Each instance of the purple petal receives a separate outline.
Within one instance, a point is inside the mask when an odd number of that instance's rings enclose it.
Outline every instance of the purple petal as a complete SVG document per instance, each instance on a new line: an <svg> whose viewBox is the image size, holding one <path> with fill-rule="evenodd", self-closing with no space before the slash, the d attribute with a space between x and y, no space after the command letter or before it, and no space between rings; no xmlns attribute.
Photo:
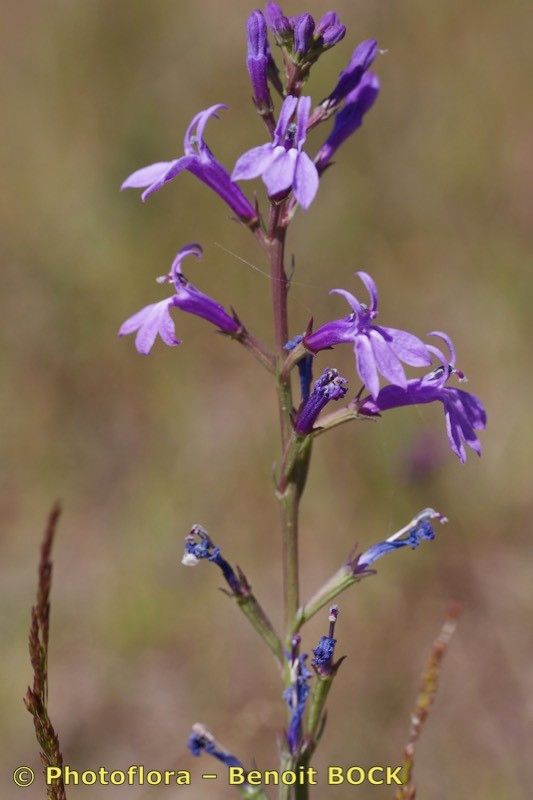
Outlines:
<svg viewBox="0 0 533 800"><path fill-rule="evenodd" d="M277 145L282 143L285 137L288 126L296 108L298 101L296 97L290 95L285 98L281 107L279 116L274 135L274 143Z"/></svg>
<svg viewBox="0 0 533 800"><path fill-rule="evenodd" d="M121 191L128 188L144 188L149 186L159 180L173 163L172 161L169 162L158 162L144 167L134 172L128 176L121 186Z"/></svg>
<svg viewBox="0 0 533 800"><path fill-rule="evenodd" d="M378 330L383 331L390 340L390 346L398 358L403 362L411 366L418 367L423 367L431 364L431 356L428 347L417 337L410 333L395 328L376 326Z"/></svg>
<svg viewBox="0 0 533 800"><path fill-rule="evenodd" d="M355 296L346 290L342 289L332 289L329 294L338 294L344 297L349 304L356 315L359 315L362 309L360 303Z"/></svg>
<svg viewBox="0 0 533 800"><path fill-rule="evenodd" d="M135 345L139 353L147 355L152 348L158 333L166 344L173 346L179 344L180 340L176 339L173 321L170 316L169 309L172 304L171 298L147 306L125 321L119 331L119 336L127 335L137 330Z"/></svg>
<svg viewBox="0 0 533 800"><path fill-rule="evenodd" d="M194 256L198 259L201 259L203 255L203 248L197 243L191 243L182 247L178 252L172 264L170 272L173 279L176 280L178 275L181 275L181 264L184 259L189 256Z"/></svg>
<svg viewBox="0 0 533 800"><path fill-rule="evenodd" d="M369 274L363 271L358 271L356 274L361 280L364 284L366 288L369 293L371 301L370 306L370 310L373 312L377 312L378 306L378 293L376 285L374 281Z"/></svg>
<svg viewBox="0 0 533 800"><path fill-rule="evenodd" d="M262 175L276 157L284 151L284 148L274 148L271 142L263 145L250 149L239 157L232 172L231 179L234 181L252 179Z"/></svg>
<svg viewBox="0 0 533 800"><path fill-rule="evenodd" d="M297 150L292 148L288 151L281 151L281 148L275 148L280 150L279 154L275 158L267 169L263 174L263 180L267 188L269 196L273 196L287 190L293 184L298 154Z"/></svg>
<svg viewBox="0 0 533 800"><path fill-rule="evenodd" d="M466 452L461 439L459 428L456 423L452 421L449 409L446 409L445 413L446 429L449 442L451 449L458 457L462 463L466 463Z"/></svg>
<svg viewBox="0 0 533 800"><path fill-rule="evenodd" d="M153 183L142 193L141 197L144 202L152 195L181 172L187 169L196 158L195 156L184 156L170 163L170 165L163 175L158 180Z"/></svg>
<svg viewBox="0 0 533 800"><path fill-rule="evenodd" d="M299 98L297 114L297 128L295 140L296 142L297 148L301 150L306 139L307 133L307 127L311 106L311 97L307 96L303 96Z"/></svg>
<svg viewBox="0 0 533 800"><path fill-rule="evenodd" d="M355 345L356 363L359 376L370 392L375 399L379 392L379 378L373 353L369 338L365 335L360 335L356 337Z"/></svg>
<svg viewBox="0 0 533 800"><path fill-rule="evenodd" d="M205 127L211 116L216 116L219 110L227 108L225 104L216 104L202 111L201 111L194 116L187 129L184 138L184 151L186 155L195 155L198 142L202 141Z"/></svg>
<svg viewBox="0 0 533 800"><path fill-rule="evenodd" d="M393 351L390 345L376 330L370 329L369 335L377 368L382 375L393 384L405 388L407 387L407 379L401 363Z"/></svg>
<svg viewBox="0 0 533 800"><path fill-rule="evenodd" d="M456 364L456 350L454 344L452 340L446 333L439 331L432 331L427 335L439 337L444 340L444 341L448 347L450 354L450 359L444 362L449 364L454 368ZM437 354L442 358L442 353L437 349Z"/></svg>
<svg viewBox="0 0 533 800"><path fill-rule="evenodd" d="M304 152L300 152L297 158L293 188L294 194L301 206L305 209L309 207L316 195L319 184L319 176L315 165L309 156Z"/></svg>

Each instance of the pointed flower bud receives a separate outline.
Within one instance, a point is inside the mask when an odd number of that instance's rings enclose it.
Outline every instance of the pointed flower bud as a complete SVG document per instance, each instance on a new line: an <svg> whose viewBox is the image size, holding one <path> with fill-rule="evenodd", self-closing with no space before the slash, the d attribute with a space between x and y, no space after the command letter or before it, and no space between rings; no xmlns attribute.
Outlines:
<svg viewBox="0 0 533 800"><path fill-rule="evenodd" d="M346 98L345 106L335 115L332 131L321 148L316 159L317 168L321 173L328 166L336 150L362 125L364 116L373 106L378 96L380 89L379 77L372 73L367 73L361 80L357 88L352 91Z"/></svg>
<svg viewBox="0 0 533 800"><path fill-rule="evenodd" d="M270 53L267 35L267 26L262 11L256 10L250 14L247 24L247 66L252 86L254 101L258 110L264 112L272 111L273 105L268 86L268 75L270 60Z"/></svg>
<svg viewBox="0 0 533 800"><path fill-rule="evenodd" d="M199 723L193 725L191 733L188 740L188 747L194 757L199 757L202 752L206 752L229 767L243 767L242 762L230 753L225 750L216 740L208 728Z"/></svg>
<svg viewBox="0 0 533 800"><path fill-rule="evenodd" d="M332 400L338 400L345 396L348 389L348 382L340 375L336 369L326 369L315 383L315 385L308 399L303 403L298 412L294 425L296 432L302 435L306 435L312 432L315 423L319 415L325 406Z"/></svg>
<svg viewBox="0 0 533 800"><path fill-rule="evenodd" d="M346 27L341 23L337 13L333 11L329 11L318 22L315 29L314 36L320 43L324 49L331 47L339 42L344 38L346 31Z"/></svg>
<svg viewBox="0 0 533 800"><path fill-rule="evenodd" d="M272 0L269 0L266 4L264 13L267 24L274 34L278 42L292 38L293 30L290 21L284 14L280 6Z"/></svg>
<svg viewBox="0 0 533 800"><path fill-rule="evenodd" d="M294 33L294 52L300 58L307 53L312 43L315 29L315 23L313 18L310 14L306 13L293 18L292 22Z"/></svg>
<svg viewBox="0 0 533 800"><path fill-rule="evenodd" d="M225 579L234 595L239 596L243 594L244 588L229 563L222 557L220 548L214 545L207 532L202 526L195 524L191 529L190 533L185 537L185 544L182 564L186 566L196 566L200 560L205 559L216 564L220 568Z"/></svg>
<svg viewBox="0 0 533 800"><path fill-rule="evenodd" d="M338 81L334 89L325 102L326 108L331 108L339 105L344 98L358 86L364 74L370 67L375 59L378 52L378 43L373 38L362 42L357 46L353 52L347 67L340 73Z"/></svg>

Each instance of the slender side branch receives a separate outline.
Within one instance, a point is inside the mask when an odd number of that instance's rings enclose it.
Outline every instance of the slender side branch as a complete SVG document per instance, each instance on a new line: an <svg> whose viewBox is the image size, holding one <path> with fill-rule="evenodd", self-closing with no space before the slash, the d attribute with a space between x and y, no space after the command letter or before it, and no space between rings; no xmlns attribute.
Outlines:
<svg viewBox="0 0 533 800"><path fill-rule="evenodd" d="M242 571L237 567L240 582L243 588L242 593L233 595L238 605L256 630L265 642L282 668L282 670L285 666L285 660L281 641L274 629L272 623L252 592L251 587Z"/></svg>
<svg viewBox="0 0 533 800"><path fill-rule="evenodd" d="M402 770L404 784L395 794L395 800L415 800L416 794L416 787L412 780L416 744L420 737L429 715L431 707L435 701L443 659L448 650L451 639L455 632L461 611L460 605L454 601L448 608L440 633L433 644L422 675L419 691L411 718L411 726L409 739L404 751L404 762Z"/></svg>
<svg viewBox="0 0 533 800"><path fill-rule="evenodd" d="M355 575L353 569L348 562L338 570L308 601L305 605L299 608L293 620L291 632L294 634L300 630L302 626L318 613L322 609L331 603L343 592L348 588L373 572L365 572Z"/></svg>
<svg viewBox="0 0 533 800"><path fill-rule="evenodd" d="M31 624L29 638L29 649L33 673L33 687L28 688L24 701L26 707L33 718L36 736L41 749L40 757L45 771L47 767L63 767L63 759L57 734L49 717L47 705L48 697L48 655L50 604L50 596L52 581L52 568L51 553L57 525L61 511L59 504L55 504L50 513L42 541L38 577L37 600L31 611ZM67 800L63 779L59 778L54 784L47 786L47 800Z"/></svg>

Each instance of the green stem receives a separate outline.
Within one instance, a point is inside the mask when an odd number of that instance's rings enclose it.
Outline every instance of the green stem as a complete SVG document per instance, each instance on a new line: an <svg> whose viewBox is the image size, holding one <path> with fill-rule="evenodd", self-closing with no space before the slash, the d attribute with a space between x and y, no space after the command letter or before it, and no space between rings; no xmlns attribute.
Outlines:
<svg viewBox="0 0 533 800"><path fill-rule="evenodd" d="M256 630L263 639L283 669L285 662L282 643L274 630L270 621L261 607L253 594L236 598L238 605Z"/></svg>

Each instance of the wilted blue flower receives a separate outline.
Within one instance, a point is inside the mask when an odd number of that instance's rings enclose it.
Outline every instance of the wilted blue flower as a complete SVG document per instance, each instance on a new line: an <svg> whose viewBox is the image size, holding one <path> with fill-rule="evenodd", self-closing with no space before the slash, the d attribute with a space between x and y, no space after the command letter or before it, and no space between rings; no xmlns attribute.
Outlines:
<svg viewBox="0 0 533 800"><path fill-rule="evenodd" d="M155 163L134 172L122 184L121 189L132 188L145 188L142 197L143 201L184 170L192 173L217 193L243 222L252 227L257 224L257 214L255 209L238 186L233 183L227 171L214 156L203 137L205 127L209 119L227 106L218 104L198 113L191 122L186 132L184 140L184 155L172 161Z"/></svg>
<svg viewBox="0 0 533 800"><path fill-rule="evenodd" d="M193 756L198 757L204 751L220 761L229 767L243 767L242 762L222 748L220 744L215 739L209 730L203 725L196 723L193 727L188 740L188 747Z"/></svg>
<svg viewBox="0 0 533 800"><path fill-rule="evenodd" d="M361 379L375 399L379 391L379 373L392 383L403 387L407 387L407 379L401 362L415 367L428 366L431 362L431 355L427 346L413 334L393 328L384 327L373 324L378 308L378 295L376 286L372 278L365 272L356 272L370 294L370 306L361 303L350 293L341 289L335 289L331 292L340 294L347 300L353 312L347 317L326 323L314 332L304 336L304 344L313 353L344 343L351 343L354 347L357 371Z"/></svg>
<svg viewBox="0 0 533 800"><path fill-rule="evenodd" d="M310 388L313 376L313 367L314 355L307 353L297 362L297 366L299 374L301 396L301 400L305 402L308 398L310 393ZM303 342L303 335L298 335L284 344L284 349L289 352Z"/></svg>
<svg viewBox="0 0 533 800"><path fill-rule="evenodd" d="M346 139L350 137L362 124L364 116L372 107L378 97L380 86L378 77L372 73L367 73L362 78L358 86L347 95L345 105L335 116L332 130L325 142L320 149L315 162L320 173L327 167L336 151Z"/></svg>
<svg viewBox="0 0 533 800"><path fill-rule="evenodd" d="M268 86L268 75L270 59L270 52L268 43L267 30L265 19L261 11L255 10L250 13L247 24L247 66L252 86L254 101L259 111L271 111L273 106Z"/></svg>
<svg viewBox="0 0 533 800"><path fill-rule="evenodd" d="M305 435L309 434L313 429L315 423L319 415L325 406L332 400L338 400L345 396L348 388L348 382L340 375L336 369L326 369L315 383L315 385L308 399L301 405L293 425L298 434Z"/></svg>
<svg viewBox="0 0 533 800"><path fill-rule="evenodd" d="M272 142L253 148L239 157L232 174L232 180L247 180L262 176L270 197L280 195L292 188L296 198L303 208L308 208L315 196L318 188L319 180L317 169L310 157L303 150L307 132L307 125L312 98L288 96L283 102ZM295 114L295 122L290 122Z"/></svg>
<svg viewBox="0 0 533 800"><path fill-rule="evenodd" d="M355 570L355 574L367 571L370 566L377 560L387 553L405 547L409 547L414 550L424 541L434 540L436 534L429 520L433 516L438 516L431 508L426 511L422 513L411 528L406 532L404 528L387 539L372 546L359 556Z"/></svg>
<svg viewBox="0 0 533 800"><path fill-rule="evenodd" d="M449 337L439 332L433 333L445 338L449 345L451 353L450 364L437 349L430 346L443 360L443 365L421 378L408 381L406 386L387 386L380 390L377 396L362 398L358 404L358 411L362 414L374 415L386 410L403 406L425 404L437 401L441 402L444 408L447 434L451 449L464 464L466 460L465 443L480 456L481 445L474 431L486 428L486 413L482 403L476 396L458 388L445 385L454 373L464 380L463 374L455 369L455 351Z"/></svg>
<svg viewBox="0 0 533 800"><path fill-rule="evenodd" d="M135 344L139 353L147 355L151 350L158 334L166 345L173 346L180 344L182 340L176 339L174 323L169 312L175 307L205 319L225 333L234 334L239 330L239 324L225 310L220 304L199 290L185 278L181 271L181 263L186 256L193 255L197 258L202 257L202 247L197 244L190 244L181 249L174 260L169 274L157 279L159 283L170 283L174 286L175 294L171 297L145 307L125 321L119 331L119 337L137 332Z"/></svg>
<svg viewBox="0 0 533 800"><path fill-rule="evenodd" d="M322 636L316 648L313 649L313 659L311 663L317 673L323 677L327 677L335 673L340 663L334 664L333 661L335 648L337 641L334 637L335 627L339 611L338 606L335 605L331 607L329 614L329 631L327 636Z"/></svg>
<svg viewBox="0 0 533 800"><path fill-rule="evenodd" d="M205 559L216 564L221 570L226 581L234 595L241 595L243 591L243 587L230 564L222 557L220 548L214 545L207 532L201 525L194 524L190 532L185 538L184 554L182 560L182 564L186 566L195 566L200 560Z"/></svg>
<svg viewBox="0 0 533 800"><path fill-rule="evenodd" d="M300 635L295 635L292 640L292 650L290 656L290 664L291 684L282 695L291 712L289 724L286 734L287 740L291 754L296 754L300 745L302 721L310 690L309 683L312 674L306 666L307 654L299 655Z"/></svg>

